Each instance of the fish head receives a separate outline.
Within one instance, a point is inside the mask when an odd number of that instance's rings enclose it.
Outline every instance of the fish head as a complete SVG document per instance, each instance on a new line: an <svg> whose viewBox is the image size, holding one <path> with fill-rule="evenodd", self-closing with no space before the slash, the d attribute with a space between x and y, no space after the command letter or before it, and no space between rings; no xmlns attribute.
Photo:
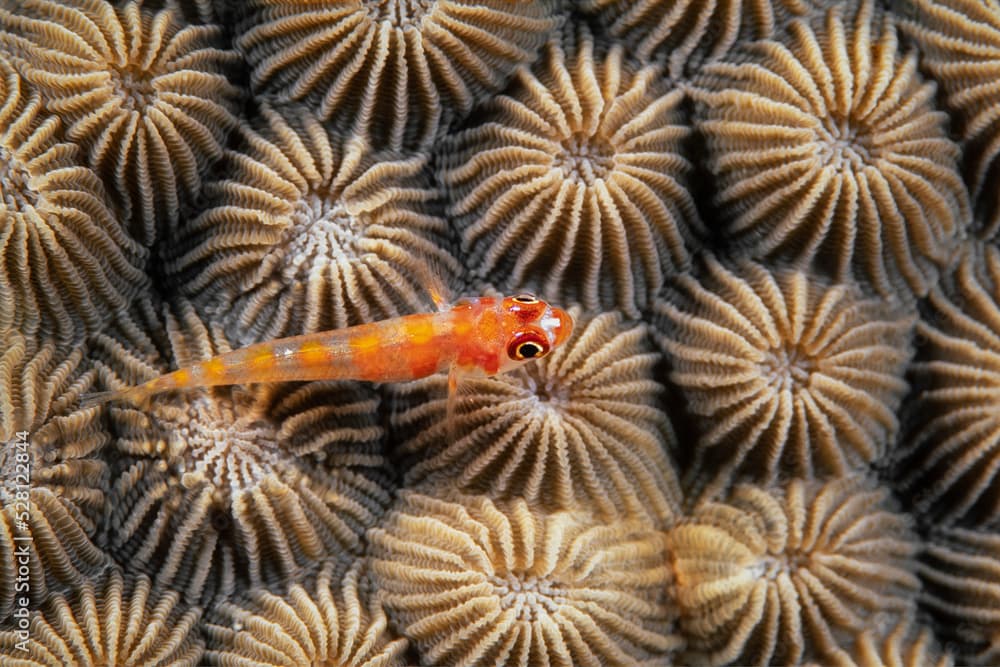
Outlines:
<svg viewBox="0 0 1000 667"><path fill-rule="evenodd" d="M573 322L571 315L561 308L553 306L529 293L524 293L505 297L499 305L504 336L502 371L522 363L542 358L567 341L572 332Z"/></svg>

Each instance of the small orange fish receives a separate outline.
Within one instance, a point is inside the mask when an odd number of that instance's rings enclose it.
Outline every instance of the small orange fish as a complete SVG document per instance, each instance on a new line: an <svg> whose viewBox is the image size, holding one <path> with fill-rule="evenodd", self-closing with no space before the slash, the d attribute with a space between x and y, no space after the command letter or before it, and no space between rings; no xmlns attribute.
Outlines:
<svg viewBox="0 0 1000 667"><path fill-rule="evenodd" d="M416 379L449 370L449 386L452 391L459 376L498 374L531 360L541 358L568 339L573 325L570 314L527 293L500 299L491 297L462 299L438 312L414 314L346 328L267 341L222 354L197 364L168 373L134 387L87 395L82 404L93 405L113 400L125 400L140 406L154 395L163 391L213 386L265 382L325 380L360 380L376 382L396 382Z"/></svg>

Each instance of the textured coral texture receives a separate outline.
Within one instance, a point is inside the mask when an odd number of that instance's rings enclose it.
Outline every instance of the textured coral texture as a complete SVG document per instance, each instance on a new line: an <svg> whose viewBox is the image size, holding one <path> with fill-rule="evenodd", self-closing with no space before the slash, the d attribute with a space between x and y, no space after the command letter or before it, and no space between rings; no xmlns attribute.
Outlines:
<svg viewBox="0 0 1000 667"><path fill-rule="evenodd" d="M864 629L872 618L897 620L911 610L919 582L913 571L917 542L906 517L887 510L885 503L886 491L871 489L849 476L822 484L808 484L796 479L785 486L767 490L753 485L740 485L722 500L699 504L688 518L668 532L668 545L677 578L677 600L688 643L688 661L699 664L797 664L803 660L833 656L841 642Z"/></svg>
<svg viewBox="0 0 1000 667"><path fill-rule="evenodd" d="M865 2L853 18L833 9L822 21L794 20L788 27L788 39L752 41L702 69L695 78L696 121L707 143L709 168L718 180L715 200L724 212L723 234L750 256L788 261L835 277L864 281L886 297L909 288L923 296L935 279L935 271L947 264L955 242L968 222L968 196L958 170L959 148L947 137L947 116L930 104L936 87L919 74L917 53L900 48L898 33L889 16L877 17L871 2Z"/></svg>
<svg viewBox="0 0 1000 667"><path fill-rule="evenodd" d="M236 122L234 113L241 91L227 80L226 71L239 61L235 53L223 48L220 26L186 25L174 11L145 12L134 2L116 8L101 0L80 0L72 2L32 2L16 13L4 11L0 19L16 50L22 53L22 69L47 100L47 108L66 123L65 136L86 151L88 163L110 187L141 238L148 243L154 238L159 225L176 220L181 202L197 193L204 170L221 153L221 141Z"/></svg>
<svg viewBox="0 0 1000 667"><path fill-rule="evenodd" d="M904 667L1000 664L1000 1L981 0L0 0L0 665L304 665L490 667L809 665ZM574 326L565 338L507 346L503 373L435 373L403 384L330 376L333 368L414 369L411 351L443 343L459 357L485 329L459 326L457 314L503 294L530 305L529 293L568 312ZM274 341L353 327L352 364L339 363L321 345ZM308 357L310 381L267 382ZM169 375L175 388L146 396L128 389ZM363 325L438 310L445 313L394 327ZM199 386L240 372L247 384Z"/></svg>

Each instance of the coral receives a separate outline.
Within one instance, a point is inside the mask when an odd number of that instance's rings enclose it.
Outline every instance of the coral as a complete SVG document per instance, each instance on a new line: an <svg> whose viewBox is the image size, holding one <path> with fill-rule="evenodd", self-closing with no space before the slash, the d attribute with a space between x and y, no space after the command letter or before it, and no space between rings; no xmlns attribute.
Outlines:
<svg viewBox="0 0 1000 667"><path fill-rule="evenodd" d="M119 8L103 0L16 0L13 11L0 11L0 25L24 42L25 76L43 92L47 109L65 121L67 138L82 147L93 167L133 220L134 234L148 245L155 238L157 226L175 222L182 202L188 202L200 190L202 176L211 162L220 156L226 135L233 126L241 91L227 80L227 72L238 63L238 55L223 48L219 26L189 26L171 10L151 13L132 1Z"/></svg>
<svg viewBox="0 0 1000 667"><path fill-rule="evenodd" d="M425 173L426 157L371 152L362 142L327 130L313 114L300 107L275 108L264 104L253 128L242 131L242 147L228 153L222 170L226 178L206 184L205 192L209 207L181 231L172 268L183 291L215 304L227 324L227 332L241 344L289 335L348 326L427 309L427 276L439 270L447 276L458 269L448 250L447 223L439 214L439 194Z"/></svg>
<svg viewBox="0 0 1000 667"><path fill-rule="evenodd" d="M566 29L562 43L551 41L535 68L520 70L511 88L476 112L477 123L442 142L438 151L439 177L449 193L449 209L461 233L469 264L479 276L512 288L533 288L563 302L581 302L589 311L616 307L635 317L662 285L664 277L688 266L690 245L701 226L687 182L691 167L684 144L690 133L682 107L683 92L668 85L658 68L631 64L620 45L602 50L584 28Z"/></svg>
<svg viewBox="0 0 1000 667"><path fill-rule="evenodd" d="M804 0L712 0L706 3L695 0L676 0L670 3L659 0L576 0L582 10L589 14L597 14L613 35L622 39L644 60L651 60L664 54L668 59L672 76L681 76L705 59L714 59L725 55L736 42L771 37L782 22L790 17L806 14L814 3Z"/></svg>
<svg viewBox="0 0 1000 667"><path fill-rule="evenodd" d="M957 528L933 530L920 557L918 572L924 584L921 602L934 616L943 639L956 654L960 665L994 665L1000 663L1000 535L995 531L979 531Z"/></svg>
<svg viewBox="0 0 1000 667"><path fill-rule="evenodd" d="M794 664L813 667L902 667L1000 664L1000 363L1000 85L1000 0L0 0L0 664L21 665L630 665ZM322 371L316 351L281 338L366 324L407 337L395 353L355 356L354 371L423 370L425 327L392 321L458 297L499 296L534 290L561 315L536 324L506 313L502 346L491 318L450 342L463 360L487 342L512 358L491 378L465 367L409 383L281 382L286 347ZM274 382L209 387L251 358L264 370ZM158 392L129 389L165 375ZM216 356L261 342L258 352Z"/></svg>
<svg viewBox="0 0 1000 667"><path fill-rule="evenodd" d="M228 21L234 7L229 6L235 4L232 0L134 0L144 10L155 12L165 8L171 9L181 17L184 22L191 23L219 24L224 28L229 25Z"/></svg>
<svg viewBox="0 0 1000 667"><path fill-rule="evenodd" d="M218 612L219 622L206 625L207 643L206 662L216 665L247 666L270 665L292 667L303 665L350 665L354 667L403 667L408 641L393 637L381 604L365 579L362 565L359 560L345 573L340 565L326 562L312 582L306 585L295 583L282 596L263 590L252 591L245 606L225 603Z"/></svg>
<svg viewBox="0 0 1000 667"><path fill-rule="evenodd" d="M698 417L701 430L695 464L698 474L712 474L714 489L726 483L735 472L769 484L785 471L804 477L844 475L880 458L899 427L896 413L908 385L902 376L913 351L910 340L915 318L903 308L888 301L869 297L851 285L828 285L799 271L783 270L772 272L757 263L743 262L730 269L709 255L700 274L682 276L655 306L656 320L672 371L669 378L680 388L690 412Z"/></svg>
<svg viewBox="0 0 1000 667"><path fill-rule="evenodd" d="M822 485L795 480L776 490L747 485L737 487L727 499L700 503L690 518L667 532L668 549L673 565L682 634L687 641L686 664L798 664L804 660L826 660L858 632L879 627L912 612L920 582L912 572L918 544L904 516L887 510L887 493L849 476Z"/></svg>
<svg viewBox="0 0 1000 667"><path fill-rule="evenodd" d="M928 629L916 629L911 622L902 621L882 641L878 640L878 631L868 630L859 633L850 649L839 651L829 657L828 664L834 667L953 667L953 662L948 656L942 655ZM808 663L803 667L820 667L816 664Z"/></svg>
<svg viewBox="0 0 1000 667"><path fill-rule="evenodd" d="M1000 63L1000 3L994 0L896 0L895 4L904 18L900 23L905 34L914 40L921 50L923 67L942 86L944 103L953 113L952 117L963 142L967 175L977 207L977 218L984 236L994 237L1000 229L1000 205L994 185L1000 174Z"/></svg>
<svg viewBox="0 0 1000 667"><path fill-rule="evenodd" d="M523 497L534 506L551 510L587 507L604 519L641 515L659 523L669 523L678 512L680 493L668 452L676 440L658 401L664 389L653 378L653 368L661 359L648 342L646 326L625 322L619 314L608 313L586 318L578 309L571 311L576 323L571 338L545 358L495 378L462 380L450 414L444 387L446 379L438 377L397 389L394 426L404 435L398 448L405 461L406 483L411 486L429 477L470 493L485 493L494 498Z"/></svg>
<svg viewBox="0 0 1000 667"><path fill-rule="evenodd" d="M969 243L957 264L927 300L927 313L916 328L922 344L913 372L918 392L906 408L907 431L895 456L894 475L898 488L910 498L917 513L935 521L962 521L1000 525L1000 415L996 410L1000 396L1000 252L993 246Z"/></svg>
<svg viewBox="0 0 1000 667"><path fill-rule="evenodd" d="M306 100L321 118L369 141L375 148L424 149L452 123L468 114L474 105L501 89L517 67L533 60L549 32L557 23L552 0L525 0L514 3L503 0L347 0L321 1L249 0L245 20L238 25L236 43L251 65L254 90L285 100Z"/></svg>
<svg viewBox="0 0 1000 667"><path fill-rule="evenodd" d="M275 385L255 395L241 387L194 390L161 396L150 405L111 407L109 416L119 459L115 467L107 541L111 553L128 567L156 574L156 580L197 601L283 581L322 559L356 556L362 548L361 536L389 504L391 484L382 451L382 430L377 421L378 402L372 389L352 383L320 383ZM106 368L121 368L121 374L142 372L142 361L163 371L166 364L183 366L229 348L219 330L207 327L189 304L181 302L164 308L162 328L170 345L158 358L139 345L132 351L129 334L102 339Z"/></svg>
<svg viewBox="0 0 1000 667"><path fill-rule="evenodd" d="M664 55L668 58L672 76L680 76L696 67L705 58L712 59L725 55L738 40L750 40L771 37L782 22L790 17L806 14L814 3L807 0L633 0L576 0L586 13L597 14L604 25L608 25L611 33L627 42L644 61Z"/></svg>
<svg viewBox="0 0 1000 667"><path fill-rule="evenodd" d="M9 632L0 632L0 656L6 665L57 667L62 665L134 667L193 667L199 664L204 648L197 629L201 610L184 608L176 592L156 592L148 577L127 578L113 568L71 593L55 595L38 610L31 613L27 654L17 648Z"/></svg>
<svg viewBox="0 0 1000 667"><path fill-rule="evenodd" d="M373 575L391 620L420 648L424 664L564 665L569 664L633 665L640 660L663 659L679 645L672 631L671 607L666 598L670 577L662 535L640 523L618 522L606 525L582 514L541 512L519 499L503 506L480 496L442 499L407 491L401 493L398 506L371 535Z"/></svg>
<svg viewBox="0 0 1000 667"><path fill-rule="evenodd" d="M750 43L721 62L705 67L696 80L697 126L706 140L708 168L717 176L716 199L724 218L721 233L745 255L812 266L839 281L855 279L869 283L886 297L908 288L921 297L929 290L969 221L968 194L958 171L959 148L947 137L947 116L933 107L935 86L918 75L916 52L900 53L895 27L887 16L879 20L870 0L863 2L850 23L841 18L839 8L829 10L823 23L794 20L785 43L769 40Z"/></svg>
<svg viewBox="0 0 1000 667"><path fill-rule="evenodd" d="M25 83L7 60L0 56L0 331L15 329L28 336L39 332L63 340L76 339L81 334L101 327L111 309L123 307L146 281L140 268L145 262L146 251L118 224L98 176L79 161L76 146L60 141L60 121L42 111L42 97Z"/></svg>
<svg viewBox="0 0 1000 667"><path fill-rule="evenodd" d="M109 559L93 540L104 511L109 482L108 466L101 458L101 451L109 441L96 410L91 409L49 419L37 429L21 431L4 440L0 453L0 608L0 624L14 610L17 599L27 596L36 608L56 587L80 586L86 577L105 565Z"/></svg>
<svg viewBox="0 0 1000 667"><path fill-rule="evenodd" d="M11 441L16 431L34 431L50 416L66 412L82 393L91 389L95 374L83 361L83 350L43 336L24 336L18 330L0 330L0 442Z"/></svg>

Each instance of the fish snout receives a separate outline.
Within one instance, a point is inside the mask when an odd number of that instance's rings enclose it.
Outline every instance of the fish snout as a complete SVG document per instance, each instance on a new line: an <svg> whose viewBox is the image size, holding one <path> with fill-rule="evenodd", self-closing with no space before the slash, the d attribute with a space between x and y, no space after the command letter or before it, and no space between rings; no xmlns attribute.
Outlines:
<svg viewBox="0 0 1000 667"><path fill-rule="evenodd" d="M563 309L551 306L542 321L542 326L549 338L553 348L560 346L568 340L573 330L573 320L571 315Z"/></svg>

